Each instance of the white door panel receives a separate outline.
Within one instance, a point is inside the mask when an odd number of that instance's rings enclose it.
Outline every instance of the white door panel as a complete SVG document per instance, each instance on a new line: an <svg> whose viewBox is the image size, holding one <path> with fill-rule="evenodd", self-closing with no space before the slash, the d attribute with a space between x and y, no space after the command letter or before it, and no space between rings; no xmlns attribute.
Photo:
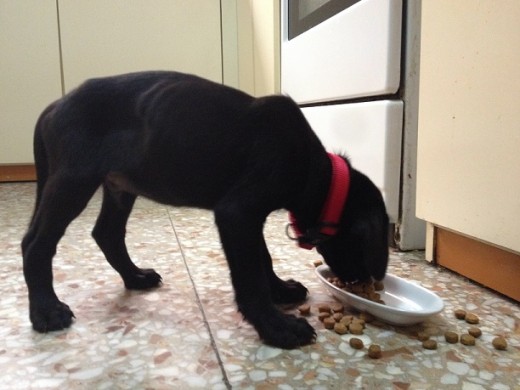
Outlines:
<svg viewBox="0 0 520 390"><path fill-rule="evenodd" d="M302 108L302 110L309 123L326 148L330 151L347 155L354 167L371 178L383 193L388 213L392 222L397 222L399 204L402 120L403 114L403 101L375 101L363 103L331 105Z"/></svg>
<svg viewBox="0 0 520 390"><path fill-rule="evenodd" d="M399 89L400 72L402 0L362 0L289 41L287 35L287 22L282 28L282 90L300 104L359 97L381 95L394 93ZM288 0L282 3L282 21L286 21Z"/></svg>

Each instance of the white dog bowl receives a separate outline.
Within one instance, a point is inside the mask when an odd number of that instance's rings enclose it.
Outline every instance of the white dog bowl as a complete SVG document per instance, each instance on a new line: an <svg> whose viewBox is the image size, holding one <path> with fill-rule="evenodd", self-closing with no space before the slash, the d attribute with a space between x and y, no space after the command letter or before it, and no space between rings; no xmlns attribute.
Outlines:
<svg viewBox="0 0 520 390"><path fill-rule="evenodd" d="M327 278L335 276L327 265L321 265L315 269L318 277L334 297L360 311L367 312L386 322L397 325L410 325L422 322L427 318L442 311L444 306L443 301L434 293L425 288L401 278L393 275L387 274L383 280L384 286L384 290L379 292L385 304L374 302L341 289L328 282Z"/></svg>

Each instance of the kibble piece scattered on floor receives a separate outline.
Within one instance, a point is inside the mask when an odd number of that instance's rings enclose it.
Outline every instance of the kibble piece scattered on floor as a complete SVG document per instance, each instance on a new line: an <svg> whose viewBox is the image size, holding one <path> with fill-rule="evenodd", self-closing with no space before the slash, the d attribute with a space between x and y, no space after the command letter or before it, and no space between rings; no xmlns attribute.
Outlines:
<svg viewBox="0 0 520 390"><path fill-rule="evenodd" d="M354 337L349 340L349 344L352 348L357 349L362 349L364 346L364 344L362 340Z"/></svg>
<svg viewBox="0 0 520 390"><path fill-rule="evenodd" d="M330 305L330 309L331 309L333 313L343 313L344 309L344 307L341 303L337 302L335 302Z"/></svg>
<svg viewBox="0 0 520 390"><path fill-rule="evenodd" d="M464 319L465 319L466 322L470 324L478 324L479 322L479 317L473 313L467 313Z"/></svg>
<svg viewBox="0 0 520 390"><path fill-rule="evenodd" d="M359 335L363 334L363 326L358 322L353 322L349 324L349 329L350 333L357 335Z"/></svg>
<svg viewBox="0 0 520 390"><path fill-rule="evenodd" d="M327 312L325 313L330 313L331 311L330 306L327 304L322 304L318 305L318 312L320 313Z"/></svg>
<svg viewBox="0 0 520 390"><path fill-rule="evenodd" d="M318 319L322 322L327 318L328 318L332 315L328 312L320 312L318 315Z"/></svg>
<svg viewBox="0 0 520 390"><path fill-rule="evenodd" d="M427 332L422 331L417 333L417 338L419 341L423 341L428 340L430 336L429 335Z"/></svg>
<svg viewBox="0 0 520 390"><path fill-rule="evenodd" d="M476 327L471 327L468 329L468 333L473 336L473 337L478 338L482 335L482 332L480 328Z"/></svg>
<svg viewBox="0 0 520 390"><path fill-rule="evenodd" d="M340 322L336 322L333 328L336 333L341 335L349 333L348 332L348 326Z"/></svg>
<svg viewBox="0 0 520 390"><path fill-rule="evenodd" d="M466 311L462 309L458 309L454 311L454 314L457 319L465 319L466 313Z"/></svg>
<svg viewBox="0 0 520 390"><path fill-rule="evenodd" d="M495 349L500 350L506 350L507 348L507 342L505 338L501 336L497 336L492 340L492 344Z"/></svg>
<svg viewBox="0 0 520 390"><path fill-rule="evenodd" d="M363 319L359 318L353 318L352 323L356 323L360 325L364 330L365 327L365 321Z"/></svg>
<svg viewBox="0 0 520 390"><path fill-rule="evenodd" d="M382 357L382 351L380 346L376 344L372 344L368 349L368 356L373 359L378 359Z"/></svg>
<svg viewBox="0 0 520 390"><path fill-rule="evenodd" d="M319 260L314 260L313 263L314 266L317 267L323 264L322 260L321 260L317 259Z"/></svg>
<svg viewBox="0 0 520 390"><path fill-rule="evenodd" d="M353 316L351 315L345 315L341 318L340 322L346 324L344 325L349 325L353 320Z"/></svg>
<svg viewBox="0 0 520 390"><path fill-rule="evenodd" d="M324 327L327 329L334 329L334 324L335 326L336 322L333 318L329 316L323 320Z"/></svg>
<svg viewBox="0 0 520 390"><path fill-rule="evenodd" d="M460 336L460 341L463 345L470 346L474 346L475 344L475 339L472 335L468 334L464 334Z"/></svg>
<svg viewBox="0 0 520 390"><path fill-rule="evenodd" d="M424 349L433 350L437 349L437 343L436 341L432 339L429 339L422 342L422 345Z"/></svg>
<svg viewBox="0 0 520 390"><path fill-rule="evenodd" d="M444 335L445 337L446 342L451 343L449 344L454 344L458 342L459 338L458 334L452 331L446 331Z"/></svg>
<svg viewBox="0 0 520 390"><path fill-rule="evenodd" d="M341 313L334 313L332 316L336 322L338 322L343 318L343 314Z"/></svg>

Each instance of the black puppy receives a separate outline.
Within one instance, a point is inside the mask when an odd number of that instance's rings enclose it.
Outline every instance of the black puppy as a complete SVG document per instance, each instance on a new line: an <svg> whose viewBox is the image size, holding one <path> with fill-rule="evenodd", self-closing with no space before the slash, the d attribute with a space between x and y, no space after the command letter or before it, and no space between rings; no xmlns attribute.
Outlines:
<svg viewBox="0 0 520 390"><path fill-rule="evenodd" d="M34 148L38 180L36 206L29 229L22 242L24 274L28 287L31 321L35 330L44 332L62 329L71 325L73 314L69 307L58 299L53 288L52 261L58 243L69 223L79 215L100 185L104 188L102 208L92 234L111 266L118 272L128 289L147 289L159 286L162 278L152 269L140 269L130 260L125 243L125 226L137 194L167 204L212 209L229 266L238 309L255 328L265 343L284 348L292 348L314 342L314 329L303 319L282 313L274 305L278 303L295 303L306 299L307 289L295 280L282 281L274 272L262 231L267 216L276 209L290 210L300 233L300 242L315 245L335 274L345 281L384 277L388 259L387 235L388 221L381 193L368 178L354 169L342 158L350 177L347 201L341 201L337 233L333 221L319 221L333 178L331 159L294 102L283 95L255 98L237 90L190 75L172 72L145 72L90 80L47 108L40 117L35 129ZM333 228L333 233L325 233L322 227Z"/></svg>

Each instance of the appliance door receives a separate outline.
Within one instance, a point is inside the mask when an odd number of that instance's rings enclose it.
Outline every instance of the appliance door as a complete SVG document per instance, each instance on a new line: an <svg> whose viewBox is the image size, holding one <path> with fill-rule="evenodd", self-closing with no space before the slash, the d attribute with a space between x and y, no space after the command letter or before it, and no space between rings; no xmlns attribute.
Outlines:
<svg viewBox="0 0 520 390"><path fill-rule="evenodd" d="M400 79L402 0L282 0L282 44L281 69L282 91L300 104L392 94L398 91ZM317 14L316 25L305 26L305 19ZM331 3L341 3L339 10L326 11ZM289 25L294 29L299 30L290 34ZM329 18L327 12L333 15Z"/></svg>
<svg viewBox="0 0 520 390"><path fill-rule="evenodd" d="M399 206L399 193L401 158L401 146L403 111L403 102L396 100L384 100L379 101L348 104L342 104L307 107L302 108L305 117L328 151L343 154L350 158L352 165L371 179L382 192L391 224L398 220Z"/></svg>

